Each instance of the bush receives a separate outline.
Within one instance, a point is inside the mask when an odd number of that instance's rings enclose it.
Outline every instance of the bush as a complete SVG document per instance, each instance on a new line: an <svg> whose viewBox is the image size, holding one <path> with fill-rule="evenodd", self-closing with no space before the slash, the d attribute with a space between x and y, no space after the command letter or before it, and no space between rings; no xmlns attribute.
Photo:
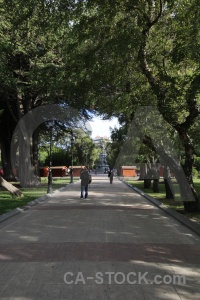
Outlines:
<svg viewBox="0 0 200 300"><path fill-rule="evenodd" d="M192 173L193 177L196 177L196 179L199 175L199 173L197 169L195 168L193 168Z"/></svg>
<svg viewBox="0 0 200 300"><path fill-rule="evenodd" d="M195 168L199 173L200 171L200 157L195 157L194 160L194 164Z"/></svg>
<svg viewBox="0 0 200 300"><path fill-rule="evenodd" d="M67 164L66 150L57 148L57 149L54 148L52 152L52 165L55 166L66 166ZM49 165L49 157L46 157L44 165Z"/></svg>

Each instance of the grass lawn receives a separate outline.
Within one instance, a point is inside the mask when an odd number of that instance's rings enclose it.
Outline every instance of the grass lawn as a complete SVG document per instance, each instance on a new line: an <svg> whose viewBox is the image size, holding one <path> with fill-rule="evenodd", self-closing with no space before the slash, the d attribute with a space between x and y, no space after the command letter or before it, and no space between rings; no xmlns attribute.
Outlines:
<svg viewBox="0 0 200 300"><path fill-rule="evenodd" d="M41 184L39 187L33 188L23 188L19 189L23 192L24 196L20 198L13 196L7 191L3 188L0 188L0 214L6 213L7 212L15 208L24 206L29 202L38 198L46 194L47 193L48 179L46 178L41 178ZM52 190L54 191L62 187L66 186L70 181L70 177L66 177L61 179L53 178L52 185ZM20 184L15 182L14 185L18 185ZM79 180L76 178L74 178L74 181Z"/></svg>
<svg viewBox="0 0 200 300"><path fill-rule="evenodd" d="M165 199L165 187L164 183L161 182L159 185L159 193L154 193L153 194L152 189L143 189L144 183L145 182L141 181L127 180L128 183L141 190L146 194L147 194L156 199L160 201L165 205L173 209L191 219L194 221L199 222L200 224L200 214L199 212L191 213L185 212L184 209L183 203L181 200L180 195L178 192L178 185L175 184L175 190L176 200L169 199ZM196 179L195 177L194 182L195 188L198 193L200 194L200 179Z"/></svg>

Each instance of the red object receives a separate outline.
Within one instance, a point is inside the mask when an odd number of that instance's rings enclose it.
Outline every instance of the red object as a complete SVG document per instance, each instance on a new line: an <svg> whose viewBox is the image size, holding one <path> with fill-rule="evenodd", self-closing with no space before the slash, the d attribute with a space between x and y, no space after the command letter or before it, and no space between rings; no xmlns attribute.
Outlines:
<svg viewBox="0 0 200 300"><path fill-rule="evenodd" d="M67 167L65 166L59 166L57 167L52 167L52 176L55 177L62 177L66 176L66 171Z"/></svg>
<svg viewBox="0 0 200 300"><path fill-rule="evenodd" d="M58 166L50 168L52 169L52 177L62 177L66 176L66 172L67 168L66 166ZM40 177L48 177L49 171L49 167L43 167L39 169L40 173Z"/></svg>
<svg viewBox="0 0 200 300"><path fill-rule="evenodd" d="M121 176L126 177L136 177L137 175L137 170L136 166L122 166L121 169Z"/></svg>
<svg viewBox="0 0 200 300"><path fill-rule="evenodd" d="M49 167L43 167L39 169L39 173L40 177L48 177L49 169Z"/></svg>
<svg viewBox="0 0 200 300"><path fill-rule="evenodd" d="M81 168L82 170L83 166L73 166L73 176L76 177L80 177L81 172ZM71 168L71 167L72 166L68 167Z"/></svg>

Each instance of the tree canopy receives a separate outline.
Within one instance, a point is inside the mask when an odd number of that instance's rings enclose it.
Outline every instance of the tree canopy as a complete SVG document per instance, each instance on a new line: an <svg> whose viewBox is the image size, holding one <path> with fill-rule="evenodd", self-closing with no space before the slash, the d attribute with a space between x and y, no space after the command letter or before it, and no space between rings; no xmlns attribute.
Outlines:
<svg viewBox="0 0 200 300"><path fill-rule="evenodd" d="M71 0L39 1L26 1L25 6L22 0L11 1L3 0L0 6L2 26L0 30L0 79L0 89L1 128L0 137L5 160L9 161L6 155L14 128L21 117L35 107L51 103L65 103L77 109L85 116L89 117L88 110L106 117L117 116L121 124L127 129L133 118L138 106L156 106L163 118L169 125L174 136L178 135L184 151L184 170L189 183L193 188L192 171L195 149L192 139L192 133L199 115L200 89L200 67L199 63L200 43L200 4L198 0L137 0L117 1L111 0L105 1L97 0L75 1ZM194 189L192 188L198 203L199 201ZM2 127L7 127L6 131L2 132ZM148 139L149 148L152 142Z"/></svg>

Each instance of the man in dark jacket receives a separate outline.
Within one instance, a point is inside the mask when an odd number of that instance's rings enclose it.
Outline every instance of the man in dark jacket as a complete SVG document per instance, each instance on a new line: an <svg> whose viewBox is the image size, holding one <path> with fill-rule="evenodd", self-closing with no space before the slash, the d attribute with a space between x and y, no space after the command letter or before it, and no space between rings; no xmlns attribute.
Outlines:
<svg viewBox="0 0 200 300"><path fill-rule="evenodd" d="M110 184L112 184L114 175L113 170L110 170L110 177L109 175L110 179Z"/></svg>
<svg viewBox="0 0 200 300"><path fill-rule="evenodd" d="M89 173L87 168L85 166L81 173L80 177L81 181L81 198L83 198L84 194L85 191L85 198L89 197L88 196L88 191L89 177Z"/></svg>

